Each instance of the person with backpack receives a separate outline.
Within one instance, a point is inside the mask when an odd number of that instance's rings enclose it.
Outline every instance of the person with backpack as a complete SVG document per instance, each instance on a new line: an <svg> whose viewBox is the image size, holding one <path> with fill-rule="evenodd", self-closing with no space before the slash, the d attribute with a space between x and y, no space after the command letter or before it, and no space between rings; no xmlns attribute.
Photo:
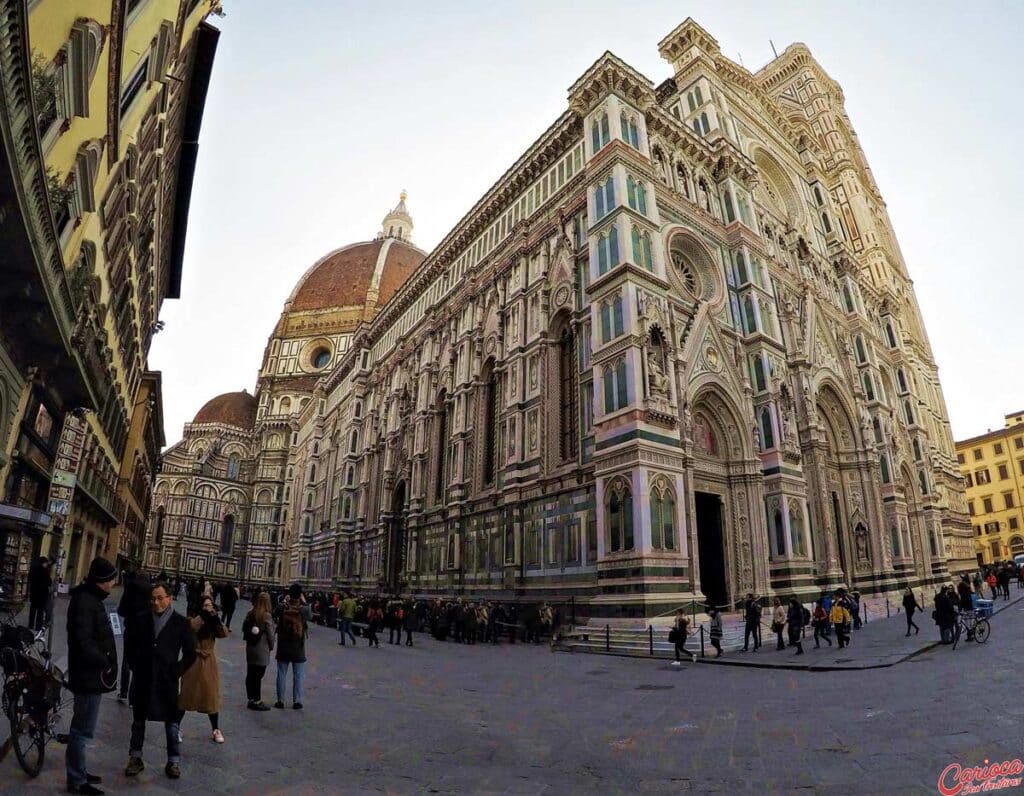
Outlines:
<svg viewBox="0 0 1024 796"><path fill-rule="evenodd" d="M791 599L787 614L788 632L789 644L797 648L796 655L801 655L805 653L802 646L802 641L805 625L810 621L810 612L799 601L795 595Z"/></svg>
<svg viewBox="0 0 1024 796"><path fill-rule="evenodd" d="M293 709L299 710L303 709L302 698L302 690L306 657L305 645L311 613L299 584L294 582L289 588L287 595L279 605L276 613L277 637L277 651L276 655L277 667L276 692L277 699L274 708L284 709L284 695L288 671L291 667L293 678L292 683Z"/></svg>
<svg viewBox="0 0 1024 796"><path fill-rule="evenodd" d="M274 647L274 630L270 597L267 592L261 592L256 598L255 604L243 620L242 633L246 646L246 658L247 670L245 683L249 710L267 711L271 708L262 701L261 690L262 681Z"/></svg>
<svg viewBox="0 0 1024 796"><path fill-rule="evenodd" d="M708 613L710 620L709 636L711 645L716 651L716 658L721 657L723 653L721 642L723 635L723 623L721 615L715 606L708 607Z"/></svg>
<svg viewBox="0 0 1024 796"><path fill-rule="evenodd" d="M691 662L696 660L695 654L688 651L685 646L689 633L688 628L689 622L683 609L677 609L673 627L670 633L670 639L674 644L675 659L672 664L674 666L681 666L681 653L686 653L690 658Z"/></svg>
<svg viewBox="0 0 1024 796"><path fill-rule="evenodd" d="M820 648L820 639L825 639L830 648L832 644L830 636L827 632L828 622L828 614L824 607L823 600L816 601L812 619L814 634L815 648Z"/></svg>
<svg viewBox="0 0 1024 796"><path fill-rule="evenodd" d="M835 629L838 645L840 649L849 645L852 616L850 610L846 607L845 594L844 590L839 590L833 603L829 614L829 618Z"/></svg>

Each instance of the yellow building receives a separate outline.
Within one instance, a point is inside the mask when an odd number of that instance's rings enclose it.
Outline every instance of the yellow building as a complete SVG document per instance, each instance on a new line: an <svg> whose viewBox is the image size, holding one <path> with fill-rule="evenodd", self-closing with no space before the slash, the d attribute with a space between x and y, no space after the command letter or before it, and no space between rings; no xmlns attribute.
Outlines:
<svg viewBox="0 0 1024 796"><path fill-rule="evenodd" d="M966 496L974 532L977 561L985 564L1012 559L1016 554L1024 554L1024 410L1005 416L1004 428L961 441L956 443L957 459L967 487Z"/></svg>
<svg viewBox="0 0 1024 796"><path fill-rule="evenodd" d="M0 303L0 581L19 590L28 561L39 553L55 553L58 538L65 554L64 580L77 583L93 555L139 560L140 538L162 438L159 374L148 374L147 357L163 300L179 296L190 193L206 92L219 33L204 20L221 9L218 0L0 0L0 35L5 43L0 59L0 156L0 251Z"/></svg>

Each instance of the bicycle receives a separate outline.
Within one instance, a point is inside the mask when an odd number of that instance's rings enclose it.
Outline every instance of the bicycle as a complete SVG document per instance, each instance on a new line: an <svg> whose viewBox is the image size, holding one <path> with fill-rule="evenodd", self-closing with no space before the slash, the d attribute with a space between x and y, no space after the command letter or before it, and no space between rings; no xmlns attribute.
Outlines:
<svg viewBox="0 0 1024 796"><path fill-rule="evenodd" d="M12 735L0 750L1 761L13 746L20 767L31 777L37 777L42 770L47 742L52 738L61 743L67 743L67 735L57 731L62 709L67 703L63 697L63 690L66 686L63 672L52 663L50 651L45 644L45 630L34 631L16 623L17 610L10 603L7 607L9 617L0 624L0 667L3 671L3 682L0 688L0 704L9 721Z"/></svg>
<svg viewBox="0 0 1024 796"><path fill-rule="evenodd" d="M974 641L983 645L989 638L991 631L990 622L985 618L978 618L975 611L962 611L959 616L953 643L954 651L960 638L965 632L967 641Z"/></svg>

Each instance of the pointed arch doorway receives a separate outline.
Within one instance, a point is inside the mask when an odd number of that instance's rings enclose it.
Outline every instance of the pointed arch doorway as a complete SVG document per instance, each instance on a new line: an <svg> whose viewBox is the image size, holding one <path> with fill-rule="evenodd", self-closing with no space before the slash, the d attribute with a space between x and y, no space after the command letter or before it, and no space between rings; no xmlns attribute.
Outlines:
<svg viewBox="0 0 1024 796"><path fill-rule="evenodd" d="M386 585L392 591L397 592L401 590L403 583L404 563L406 544L405 509L406 499L406 480L400 480L392 492L391 515L388 524L388 552L386 576Z"/></svg>

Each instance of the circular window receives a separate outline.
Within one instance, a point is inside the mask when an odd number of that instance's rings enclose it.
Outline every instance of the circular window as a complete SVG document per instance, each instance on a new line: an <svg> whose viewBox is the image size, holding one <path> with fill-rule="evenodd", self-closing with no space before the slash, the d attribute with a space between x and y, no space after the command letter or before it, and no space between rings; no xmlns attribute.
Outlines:
<svg viewBox="0 0 1024 796"><path fill-rule="evenodd" d="M716 275L716 269L705 249L687 235L675 235L669 245L669 262L668 273L669 279L678 292L703 302L716 302L722 294L723 290Z"/></svg>
<svg viewBox="0 0 1024 796"><path fill-rule="evenodd" d="M317 369L321 369L326 367L329 364L331 357L330 351L325 348L318 348L312 353L311 360L313 367Z"/></svg>

